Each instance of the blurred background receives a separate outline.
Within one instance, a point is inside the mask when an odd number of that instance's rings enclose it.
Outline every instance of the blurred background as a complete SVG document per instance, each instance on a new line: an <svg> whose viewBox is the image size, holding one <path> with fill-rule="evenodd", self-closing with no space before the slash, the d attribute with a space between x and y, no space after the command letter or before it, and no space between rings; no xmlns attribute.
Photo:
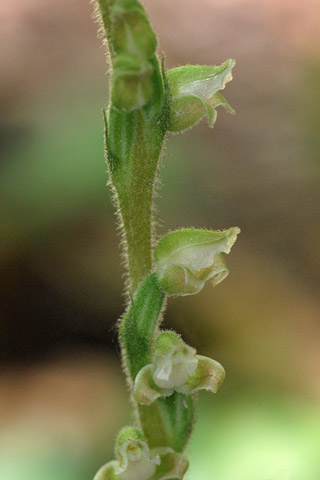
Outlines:
<svg viewBox="0 0 320 480"><path fill-rule="evenodd" d="M184 136L170 136L162 163L163 188L156 201L160 219L159 234L181 226L225 228L239 224L243 232L227 261L231 276L214 290L208 286L197 296L170 300L165 326L179 331L200 353L218 359L227 370L226 381L217 395L201 394L196 430L189 449L191 464L188 480L320 480L320 247L320 156L320 13L318 1L281 0L174 0L144 0L160 41L160 49L165 52L167 68L189 63L219 64L231 56L237 60L233 81L226 87L225 96L236 111L235 118L220 110L216 126L211 131L203 123ZM122 280L118 241L103 155L103 126L101 108L107 104L107 69L104 52L92 18L93 6L84 0L1 0L0 9L1 76L0 245L0 478L11 480L90 480L101 464L113 458L113 440L120 427L131 421L126 386L121 370L115 323L123 311Z"/></svg>

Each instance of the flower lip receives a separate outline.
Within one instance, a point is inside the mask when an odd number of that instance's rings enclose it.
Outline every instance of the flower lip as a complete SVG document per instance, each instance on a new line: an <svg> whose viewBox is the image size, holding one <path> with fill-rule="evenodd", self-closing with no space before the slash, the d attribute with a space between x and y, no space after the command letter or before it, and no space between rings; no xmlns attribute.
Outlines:
<svg viewBox="0 0 320 480"><path fill-rule="evenodd" d="M153 380L158 387L168 389L173 389L183 385L191 375L193 375L197 367L198 362L195 349L185 344L179 344L181 345L176 345L164 355L155 360L155 369L153 375Z"/></svg>
<svg viewBox="0 0 320 480"><path fill-rule="evenodd" d="M156 468L160 463L160 458L158 455L151 457L150 451L148 445L143 441L134 437L133 439L129 439L122 444L119 451L119 466L115 468L115 472L121 480L135 480L139 477L139 480L149 480L154 475Z"/></svg>

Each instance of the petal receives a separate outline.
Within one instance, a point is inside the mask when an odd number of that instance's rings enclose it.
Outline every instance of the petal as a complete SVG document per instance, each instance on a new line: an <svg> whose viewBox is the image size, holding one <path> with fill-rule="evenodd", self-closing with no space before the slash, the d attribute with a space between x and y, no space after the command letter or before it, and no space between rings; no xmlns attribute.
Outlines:
<svg viewBox="0 0 320 480"><path fill-rule="evenodd" d="M176 479L181 480L188 468L189 464L188 460L185 455L176 452L170 448L163 447L161 448L154 448L151 453L160 455L161 461L152 480L171 480Z"/></svg>
<svg viewBox="0 0 320 480"><path fill-rule="evenodd" d="M215 257L211 272L209 277L211 280L212 285L215 286L222 282L228 275L229 273L228 269L226 266L223 257L219 254Z"/></svg>
<svg viewBox="0 0 320 480"><path fill-rule="evenodd" d="M175 389L181 393L190 394L199 390L208 390L215 394L222 383L225 377L225 371L221 364L218 362L205 356L197 355L198 361L198 365L194 375L190 377L186 383L182 387Z"/></svg>
<svg viewBox="0 0 320 480"><path fill-rule="evenodd" d="M93 480L119 480L119 475L115 474L115 470L119 468L119 462L116 461L112 461L101 467L95 476Z"/></svg>
<svg viewBox="0 0 320 480"><path fill-rule="evenodd" d="M191 269L196 271L209 265L208 255L213 255L221 253L229 253L240 231L238 227L229 228L231 229L218 231L197 229L182 229L170 232L163 237L158 243L155 250L155 259L158 265L161 266L170 263L175 264L188 265Z"/></svg>
<svg viewBox="0 0 320 480"><path fill-rule="evenodd" d="M142 405L150 405L158 398L162 396L169 396L173 394L173 389L162 389L158 387L158 390L150 385L154 383L152 379L153 369L153 365L149 364L141 369L137 376L135 380L134 387L133 395L136 402Z"/></svg>
<svg viewBox="0 0 320 480"><path fill-rule="evenodd" d="M232 75L231 71L235 64L235 60L229 59L220 66L196 65L186 65L169 70L166 74L169 83L171 95L174 96L186 94L196 95L206 100L212 97L217 92L225 88L226 83L232 80Z"/></svg>

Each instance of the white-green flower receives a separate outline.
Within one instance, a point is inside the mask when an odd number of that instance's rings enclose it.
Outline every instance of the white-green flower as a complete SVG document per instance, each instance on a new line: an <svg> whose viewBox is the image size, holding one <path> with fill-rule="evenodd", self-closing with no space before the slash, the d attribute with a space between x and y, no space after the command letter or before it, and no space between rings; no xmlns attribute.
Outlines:
<svg viewBox="0 0 320 480"><path fill-rule="evenodd" d="M225 376L225 372L222 366L217 362L209 358L203 356L197 355L195 349L185 344L179 336L173 332L162 332L158 337L156 344L152 362L141 369L135 380L134 389L134 397L137 402L144 405L151 405L157 398L171 396L175 391L181 393L190 394L203 389L216 393Z"/></svg>
<svg viewBox="0 0 320 480"><path fill-rule="evenodd" d="M138 429L130 427L126 427L120 433L116 443L116 454L117 460L112 461L103 466L98 472L93 480L172 480L174 479L181 480L189 465L186 457L170 448L157 448L150 450L143 435Z"/></svg>
<svg viewBox="0 0 320 480"><path fill-rule="evenodd" d="M115 469L115 473L118 474L121 480L134 480L138 478L141 480L148 480L155 474L156 466L160 464L160 460L159 456L151 457L149 449L145 442L137 439L131 439L122 445L119 450L119 458L120 456L119 466Z"/></svg>
<svg viewBox="0 0 320 480"><path fill-rule="evenodd" d="M219 66L197 65L187 65L169 70L166 74L170 88L171 100L169 130L173 132L180 132L193 126L206 116L211 127L213 126L217 117L216 107L222 106L230 113L235 113L224 97L218 92L225 88L226 83L232 80L232 75L231 71L235 64L234 59L230 59Z"/></svg>
<svg viewBox="0 0 320 480"><path fill-rule="evenodd" d="M183 229L171 232L166 235L160 240L155 249L155 259L157 267L157 272L160 285L169 295L188 295L198 293L203 287L206 281L210 280L214 286L221 282L228 275L228 271L221 254L223 253L228 254L233 246L240 231L239 227L233 227L229 229L221 231L215 231L195 229Z"/></svg>

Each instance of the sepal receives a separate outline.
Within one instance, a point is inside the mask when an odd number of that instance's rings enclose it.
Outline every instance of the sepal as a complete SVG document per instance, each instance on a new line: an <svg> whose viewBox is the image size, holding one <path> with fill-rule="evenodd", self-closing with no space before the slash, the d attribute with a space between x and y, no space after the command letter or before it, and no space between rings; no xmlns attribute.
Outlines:
<svg viewBox="0 0 320 480"><path fill-rule="evenodd" d="M151 363L142 368L136 377L134 385L134 391L133 395L136 402L142 405L151 405L157 398L169 396L173 394L174 390L167 390L159 388L153 381L153 373L154 367Z"/></svg>
<svg viewBox="0 0 320 480"><path fill-rule="evenodd" d="M188 295L195 294L201 291L206 281L211 280L214 286L220 283L228 274L228 270L220 253L229 253L240 231L239 227L234 227L227 230L219 231L214 231L194 229L184 229L171 232L166 235L160 240L155 249L155 259L157 267L157 274L160 285L167 294L172 295Z"/></svg>
<svg viewBox="0 0 320 480"><path fill-rule="evenodd" d="M217 115L216 108L221 105L230 113L235 113L224 97L217 92L225 88L226 83L232 80L232 75L231 71L235 64L234 59L230 59L219 66L195 65L189 65L183 66L169 70L166 74L170 88L171 98L171 106L169 130L173 132L180 132L189 128L196 124L206 115L209 124L212 128L216 120Z"/></svg>

